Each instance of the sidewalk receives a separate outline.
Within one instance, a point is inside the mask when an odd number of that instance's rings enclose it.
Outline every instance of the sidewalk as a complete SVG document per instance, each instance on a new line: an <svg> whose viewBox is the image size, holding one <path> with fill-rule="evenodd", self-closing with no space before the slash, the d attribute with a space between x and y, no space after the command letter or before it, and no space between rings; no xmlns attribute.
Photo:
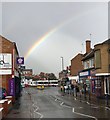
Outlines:
<svg viewBox="0 0 110 120"><path fill-rule="evenodd" d="M22 95L14 104L12 109L8 115L2 120L4 120L8 118L33 118L33 114L32 110L33 112L32 101L30 95L26 89L23 89L22 94Z"/></svg>
<svg viewBox="0 0 110 120"><path fill-rule="evenodd" d="M63 95L64 96L71 97L72 99L79 100L81 102L86 102L88 104L92 105L93 104L101 107L105 107L105 108L110 110L110 99L109 97L108 102L107 104L107 99L106 98L104 99L98 98L94 96L90 95L91 96L88 95L87 94L85 99L84 94L80 95L81 94L77 93L77 98L75 95L74 97L72 93L70 94L69 95L67 91L65 94L62 90L62 93L60 89L59 88L59 93Z"/></svg>

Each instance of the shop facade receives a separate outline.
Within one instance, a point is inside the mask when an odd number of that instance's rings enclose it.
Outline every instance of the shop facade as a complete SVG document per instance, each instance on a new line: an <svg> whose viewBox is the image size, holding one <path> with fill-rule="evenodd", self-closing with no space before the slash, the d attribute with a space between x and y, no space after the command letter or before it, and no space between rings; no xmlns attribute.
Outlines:
<svg viewBox="0 0 110 120"><path fill-rule="evenodd" d="M87 88L86 90L92 94L95 94L96 92L96 78L94 72L93 71L95 70L82 70L84 71L80 71L79 74L79 82L83 87L84 82L85 84L86 82Z"/></svg>
<svg viewBox="0 0 110 120"><path fill-rule="evenodd" d="M94 47L94 54L95 58L94 56L95 61L96 77L98 82L97 82L98 84L98 88L99 86L98 90L100 91L100 95L104 98L107 96L105 95L110 95L110 39L107 40L102 43L98 44L97 43Z"/></svg>
<svg viewBox="0 0 110 120"><path fill-rule="evenodd" d="M1 36L0 37L0 42L2 46L0 48L0 76L1 80L0 83L0 87L2 87L6 89L8 95L14 96L13 97L13 101L20 95L20 91L19 93L17 92L21 90L19 89L20 85L20 74L19 67L16 63L16 59L19 55L16 44L13 42L12 42L9 40Z"/></svg>

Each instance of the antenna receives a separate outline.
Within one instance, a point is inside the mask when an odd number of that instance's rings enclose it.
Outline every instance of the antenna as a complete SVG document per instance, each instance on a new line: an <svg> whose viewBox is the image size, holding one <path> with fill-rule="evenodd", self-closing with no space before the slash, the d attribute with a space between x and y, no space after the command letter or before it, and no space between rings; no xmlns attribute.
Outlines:
<svg viewBox="0 0 110 120"><path fill-rule="evenodd" d="M83 42L81 45L82 47L81 53L82 55L83 47Z"/></svg>
<svg viewBox="0 0 110 120"><path fill-rule="evenodd" d="M92 47L92 34L90 32L90 37L91 45Z"/></svg>
<svg viewBox="0 0 110 120"><path fill-rule="evenodd" d="M92 34L90 32L90 41L91 39Z"/></svg>

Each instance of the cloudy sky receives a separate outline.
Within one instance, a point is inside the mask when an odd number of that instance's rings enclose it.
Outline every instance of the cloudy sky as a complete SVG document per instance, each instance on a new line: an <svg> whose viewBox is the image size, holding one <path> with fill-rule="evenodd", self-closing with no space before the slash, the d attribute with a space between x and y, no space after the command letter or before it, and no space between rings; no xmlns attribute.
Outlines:
<svg viewBox="0 0 110 120"><path fill-rule="evenodd" d="M63 57L64 61L64 67L68 66L70 65L70 61L76 54L85 52L85 40L91 38L92 44L92 48L94 44L96 44L102 42L108 38L108 4L105 0L105 2L63 2L63 0L60 2L44 2L45 0L42 2L13 2L10 0L11 2L7 2L6 0L2 0L2 8L2 12L0 12L0 15L2 15L2 23L0 23L2 29L0 29L0 34L1 34L5 37L14 42L16 42L20 55L25 57L25 64L27 68L31 68L33 69L35 74L38 74L40 72L52 72L56 74L57 75L61 70L61 56ZM90 38L90 34L92 34L91 36Z"/></svg>

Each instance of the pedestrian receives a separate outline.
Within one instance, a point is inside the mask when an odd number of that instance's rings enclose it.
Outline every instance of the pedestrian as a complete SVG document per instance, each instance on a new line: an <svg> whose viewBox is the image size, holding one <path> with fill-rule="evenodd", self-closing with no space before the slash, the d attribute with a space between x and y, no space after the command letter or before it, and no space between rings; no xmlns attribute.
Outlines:
<svg viewBox="0 0 110 120"><path fill-rule="evenodd" d="M71 94L71 84L69 84L68 87L68 93Z"/></svg>
<svg viewBox="0 0 110 120"><path fill-rule="evenodd" d="M74 94L76 98L77 96L77 85L75 83L74 88Z"/></svg>
<svg viewBox="0 0 110 120"><path fill-rule="evenodd" d="M71 89L74 97L74 86L75 85L71 84Z"/></svg>
<svg viewBox="0 0 110 120"><path fill-rule="evenodd" d="M87 86L85 82L83 84L83 88L84 92L83 90L84 94L84 98L86 99L86 95L87 89L86 91L87 87Z"/></svg>

